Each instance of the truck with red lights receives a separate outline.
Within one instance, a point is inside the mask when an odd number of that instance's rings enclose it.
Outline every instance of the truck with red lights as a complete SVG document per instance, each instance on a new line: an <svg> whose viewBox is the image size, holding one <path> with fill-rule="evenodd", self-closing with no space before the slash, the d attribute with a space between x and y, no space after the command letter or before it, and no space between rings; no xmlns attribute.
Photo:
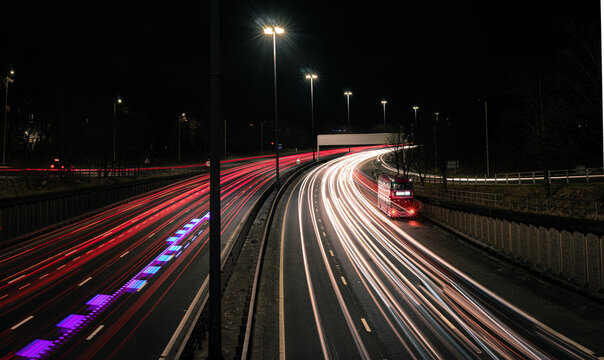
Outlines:
<svg viewBox="0 0 604 360"><path fill-rule="evenodd" d="M379 176L378 185L378 200L377 200L379 209L386 213L390 218L411 217L415 215L418 211L419 207L414 198L413 182L409 178L402 176L396 176L384 174Z"/></svg>

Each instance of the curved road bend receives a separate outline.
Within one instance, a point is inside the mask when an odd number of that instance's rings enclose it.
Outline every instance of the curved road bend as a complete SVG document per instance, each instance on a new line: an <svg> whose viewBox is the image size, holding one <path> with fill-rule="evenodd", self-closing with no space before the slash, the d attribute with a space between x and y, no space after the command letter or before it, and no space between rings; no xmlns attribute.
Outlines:
<svg viewBox="0 0 604 360"><path fill-rule="evenodd" d="M537 359L550 358L585 359L596 358L589 350L552 330L486 289L422 245L422 241L402 229L401 222L388 219L375 205L376 184L357 170L360 165L388 150L372 150L343 157L319 166L298 180L283 197L283 217L274 230L281 242L279 281L279 321L280 357L295 359L363 359L367 358L408 359L466 359L470 358Z"/></svg>

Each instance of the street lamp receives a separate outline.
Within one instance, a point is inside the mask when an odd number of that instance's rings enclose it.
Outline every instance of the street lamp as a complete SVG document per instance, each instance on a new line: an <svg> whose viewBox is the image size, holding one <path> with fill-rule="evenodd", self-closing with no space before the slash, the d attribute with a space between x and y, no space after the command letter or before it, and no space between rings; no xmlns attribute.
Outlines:
<svg viewBox="0 0 604 360"><path fill-rule="evenodd" d="M181 163L181 122L187 122L186 114L184 113L183 113L179 116L178 123L178 163Z"/></svg>
<svg viewBox="0 0 604 360"><path fill-rule="evenodd" d="M316 149L315 142L315 137L314 116L314 98L313 85L313 81L318 78L318 76L314 74L307 74L305 77L310 80L310 84L311 106L311 128L312 134L313 160L314 163L315 159L315 153Z"/></svg>
<svg viewBox="0 0 604 360"><path fill-rule="evenodd" d="M121 104L122 103L122 99L118 97L114 100L113 105L113 161L112 168L115 169L116 161L116 127L117 109L117 105Z"/></svg>
<svg viewBox="0 0 604 360"><path fill-rule="evenodd" d="M350 91L345 91L344 94L346 96L347 100L347 108L348 126L348 130L350 133L350 112L349 99L352 94L352 92ZM351 151L351 147L349 143L349 152Z"/></svg>
<svg viewBox="0 0 604 360"><path fill-rule="evenodd" d="M437 154L437 150L436 133L438 121L439 112L435 112L436 121L434 127L434 138L435 156L434 154L435 160L435 166L438 171Z"/></svg>
<svg viewBox="0 0 604 360"><path fill-rule="evenodd" d="M412 136L414 143L415 141L415 131L417 131L417 111L419 108L419 106L413 106L412 108L414 111L414 122L412 130Z"/></svg>
<svg viewBox="0 0 604 360"><path fill-rule="evenodd" d="M284 34L285 30L281 27L277 26L268 26L263 29L265 35L271 35L273 42L273 52L274 74L274 103L275 111L274 109L275 121L275 143L276 165L276 174L275 185L278 186L279 184L279 153L278 130L278 119L277 92L277 76L276 53L276 34L280 35Z"/></svg>
<svg viewBox="0 0 604 360"><path fill-rule="evenodd" d="M384 134L386 131L386 107L387 101L385 100L381 100L381 104L383 105L383 110L384 126Z"/></svg>
<svg viewBox="0 0 604 360"><path fill-rule="evenodd" d="M9 83L15 82L14 81L13 77L15 73L11 68L8 74L3 80L5 87L5 104L4 119L3 142L3 150L2 165L6 165L6 158L7 126L7 120L8 98L8 93Z"/></svg>

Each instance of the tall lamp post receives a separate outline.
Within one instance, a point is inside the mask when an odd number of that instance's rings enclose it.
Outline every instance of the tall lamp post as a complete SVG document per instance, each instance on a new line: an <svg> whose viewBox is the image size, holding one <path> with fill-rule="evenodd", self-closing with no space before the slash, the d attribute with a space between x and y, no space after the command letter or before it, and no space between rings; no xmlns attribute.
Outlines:
<svg viewBox="0 0 604 360"><path fill-rule="evenodd" d="M386 131L386 107L387 101L385 100L381 100L381 104L383 105L383 111L384 129L384 134Z"/></svg>
<svg viewBox="0 0 604 360"><path fill-rule="evenodd" d="M7 120L8 98L8 93L9 83L15 82L14 81L13 77L15 73L13 70L10 70L9 73L3 80L5 87L5 97L4 118L3 141L3 150L2 165L6 165L6 152L7 132Z"/></svg>
<svg viewBox="0 0 604 360"><path fill-rule="evenodd" d="M484 103L484 107L485 125L485 135L486 155L486 167L487 177L490 177L489 156L488 135L488 127L487 106L487 102L485 99Z"/></svg>
<svg viewBox="0 0 604 360"><path fill-rule="evenodd" d="M436 170L438 170L437 155L437 148L436 133L438 121L439 112L435 112L436 121L434 127L434 138L435 156L434 154L435 160L435 166Z"/></svg>
<svg viewBox="0 0 604 360"><path fill-rule="evenodd" d="M314 74L308 74L307 73L306 78L310 80L310 85L311 107L311 130L312 132L313 162L316 160L315 155L316 147L315 140L315 136L314 115L314 98L313 81L318 78L318 76Z"/></svg>
<svg viewBox="0 0 604 360"><path fill-rule="evenodd" d="M351 128L350 119L350 102L349 100L352 93L351 91L345 91L344 94L346 96L347 102L347 110L348 128L349 133L350 131L350 126ZM351 147L349 143L349 152L351 151Z"/></svg>
<svg viewBox="0 0 604 360"><path fill-rule="evenodd" d="M113 164L112 168L115 169L116 161L116 126L117 110L117 106L122 103L122 99L118 97L118 98L114 99L113 106Z"/></svg>
<svg viewBox="0 0 604 360"><path fill-rule="evenodd" d="M263 29L265 35L272 35L273 45L274 81L274 104L275 126L274 124L275 132L275 143L276 165L276 172L275 185L278 186L279 184L279 152L278 131L277 92L277 76L276 53L276 35L281 35L285 33L285 31L282 27L276 26L268 26Z"/></svg>
<svg viewBox="0 0 604 360"><path fill-rule="evenodd" d="M178 163L181 163L181 122L187 122L186 114L184 113L183 113L179 116L178 127Z"/></svg>
<svg viewBox="0 0 604 360"><path fill-rule="evenodd" d="M412 136L414 143L415 141L415 133L417 130L417 111L419 108L419 106L413 106L412 108L414 111L414 122L412 132Z"/></svg>

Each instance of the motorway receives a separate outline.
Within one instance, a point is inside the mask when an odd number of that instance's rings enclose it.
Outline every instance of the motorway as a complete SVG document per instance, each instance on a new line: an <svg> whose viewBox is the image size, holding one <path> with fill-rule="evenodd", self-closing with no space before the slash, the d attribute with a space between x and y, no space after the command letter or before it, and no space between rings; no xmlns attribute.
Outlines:
<svg viewBox="0 0 604 360"><path fill-rule="evenodd" d="M170 350L172 336L183 331L181 320L198 294L207 287L208 256L209 176L205 174L166 187L61 228L4 249L0 256L0 359L15 358L146 358L158 358ZM233 162L221 169L222 254L224 258L250 209L261 193L269 187L275 175L275 159L254 159L254 161ZM306 162L312 159L311 153L281 157L280 170L282 174L297 166L297 160ZM329 150L331 154L344 151Z"/></svg>
<svg viewBox="0 0 604 360"><path fill-rule="evenodd" d="M422 240L403 230L407 221L391 220L375 207L377 186L374 180L359 170L361 166L389 150L371 150L335 159L317 167L299 179L283 196L283 215L274 230L280 240L279 285L279 354L281 359L369 359L463 359L478 358L515 359L520 358L535 359L554 358L577 359L595 359L593 352L548 327L509 303L463 273L423 245Z"/></svg>

